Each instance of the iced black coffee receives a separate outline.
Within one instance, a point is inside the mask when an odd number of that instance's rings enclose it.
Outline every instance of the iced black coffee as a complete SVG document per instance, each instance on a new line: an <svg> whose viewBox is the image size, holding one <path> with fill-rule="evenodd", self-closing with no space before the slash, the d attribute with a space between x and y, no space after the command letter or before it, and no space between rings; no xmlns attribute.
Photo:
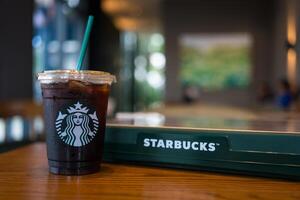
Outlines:
<svg viewBox="0 0 300 200"><path fill-rule="evenodd" d="M74 175L79 175L97 172L100 168L100 164L102 159L104 138L106 122L106 115L108 99L111 84L115 79L115 77L105 72L83 70L79 71L73 70L55 70L51 71L46 71L37 75L41 83L44 109L44 114L46 134L48 159L50 172L55 174Z"/></svg>

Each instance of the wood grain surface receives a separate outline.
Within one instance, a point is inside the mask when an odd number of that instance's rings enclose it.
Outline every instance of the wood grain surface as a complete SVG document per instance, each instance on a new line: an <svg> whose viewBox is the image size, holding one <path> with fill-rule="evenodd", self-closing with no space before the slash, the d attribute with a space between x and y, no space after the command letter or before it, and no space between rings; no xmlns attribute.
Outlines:
<svg viewBox="0 0 300 200"><path fill-rule="evenodd" d="M277 199L300 199L300 183L281 180L242 176L226 175L215 173L200 172L128 165L110 164L104 163L100 172L95 174L82 176L61 176L49 174L47 162L45 144L43 143L37 143L6 153L0 154L0 199L97 199L128 199L132 200L139 199L192 199L221 200L268 199L272 200Z"/></svg>

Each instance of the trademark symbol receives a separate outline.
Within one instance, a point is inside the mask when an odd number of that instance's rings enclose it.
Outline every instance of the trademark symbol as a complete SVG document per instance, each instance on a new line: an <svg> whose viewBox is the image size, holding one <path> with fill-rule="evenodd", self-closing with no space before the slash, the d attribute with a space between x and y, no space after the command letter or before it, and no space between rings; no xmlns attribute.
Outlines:
<svg viewBox="0 0 300 200"><path fill-rule="evenodd" d="M217 146L220 146L220 143L216 143Z"/></svg>

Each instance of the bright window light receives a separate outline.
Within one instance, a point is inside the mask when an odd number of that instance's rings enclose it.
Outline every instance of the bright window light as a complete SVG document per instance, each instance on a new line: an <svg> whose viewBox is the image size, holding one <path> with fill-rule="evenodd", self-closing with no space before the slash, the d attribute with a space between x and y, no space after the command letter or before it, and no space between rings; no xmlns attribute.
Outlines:
<svg viewBox="0 0 300 200"><path fill-rule="evenodd" d="M150 71L147 75L147 81L150 86L156 89L162 88L164 85L165 80L164 79L162 75L158 72L154 71Z"/></svg>
<svg viewBox="0 0 300 200"><path fill-rule="evenodd" d="M15 141L19 141L23 139L24 135L24 126L22 117L18 116L16 116L11 119L11 138Z"/></svg>
<svg viewBox="0 0 300 200"><path fill-rule="evenodd" d="M163 54L159 52L154 52L156 53L152 53L150 56L150 62L153 67L157 69L163 69L165 66L166 60L164 54Z"/></svg>

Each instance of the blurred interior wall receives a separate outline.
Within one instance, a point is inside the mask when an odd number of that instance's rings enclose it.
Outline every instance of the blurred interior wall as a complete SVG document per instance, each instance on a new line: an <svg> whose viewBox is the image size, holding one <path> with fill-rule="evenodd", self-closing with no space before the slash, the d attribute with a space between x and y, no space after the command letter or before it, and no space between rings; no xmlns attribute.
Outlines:
<svg viewBox="0 0 300 200"><path fill-rule="evenodd" d="M164 31L166 39L166 56L167 60L166 69L166 102L177 102L181 100L182 91L179 78L180 62L179 64L180 50L178 44L178 37L184 33L223 33L246 32L252 35L254 42L251 55L253 68L251 74L252 79L249 90L237 91L239 94L240 101L252 101L256 90L260 83L264 81L273 84L278 76L286 76L280 72L276 74L277 67L280 70L285 68L284 57L285 45L285 32L279 29L284 27L282 17L283 13L280 15L276 14L282 9L282 0L266 0L262 1L258 0L203 0L199 1L195 0L188 0L184 1L176 0L165 0L163 6L163 17ZM210 99L222 99L222 95L227 95L224 92L219 94L213 93ZM209 99L210 94L207 94L207 99ZM236 95L231 95L234 99ZM279 56L274 59L275 55Z"/></svg>
<svg viewBox="0 0 300 200"><path fill-rule="evenodd" d="M103 11L100 6L101 2L100 0L89 0L88 7L88 14L94 15L94 22L90 38L89 47L89 69L93 70L97 70L109 72L117 76L117 80L120 69L120 64L119 60L120 56L120 32L114 25L111 18L105 13ZM120 101L117 97L119 90L119 84L112 84L111 95L115 100ZM117 106L118 104L121 102L117 102Z"/></svg>
<svg viewBox="0 0 300 200"><path fill-rule="evenodd" d="M90 69L98 70L107 71L111 73L116 73L118 65L120 39L119 32L114 25L111 18L106 14L102 10L100 5L102 1L98 0L89 0L89 14L94 16L94 22L91 34L89 45L89 61Z"/></svg>
<svg viewBox="0 0 300 200"><path fill-rule="evenodd" d="M276 0L275 2L275 6L276 14L274 17L274 24L275 22L274 31L274 54L273 58L274 60L273 64L274 66L273 73L273 77L272 84L277 86L278 84L278 80L282 79L282 78L286 77L286 56L287 50L286 46L287 32L287 5L289 0Z"/></svg>
<svg viewBox="0 0 300 200"><path fill-rule="evenodd" d="M32 39L32 22L33 0L28 0L24 1L20 0L1 0L0 3L0 100L7 100L21 98L31 98L32 96L32 47L31 43Z"/></svg>

